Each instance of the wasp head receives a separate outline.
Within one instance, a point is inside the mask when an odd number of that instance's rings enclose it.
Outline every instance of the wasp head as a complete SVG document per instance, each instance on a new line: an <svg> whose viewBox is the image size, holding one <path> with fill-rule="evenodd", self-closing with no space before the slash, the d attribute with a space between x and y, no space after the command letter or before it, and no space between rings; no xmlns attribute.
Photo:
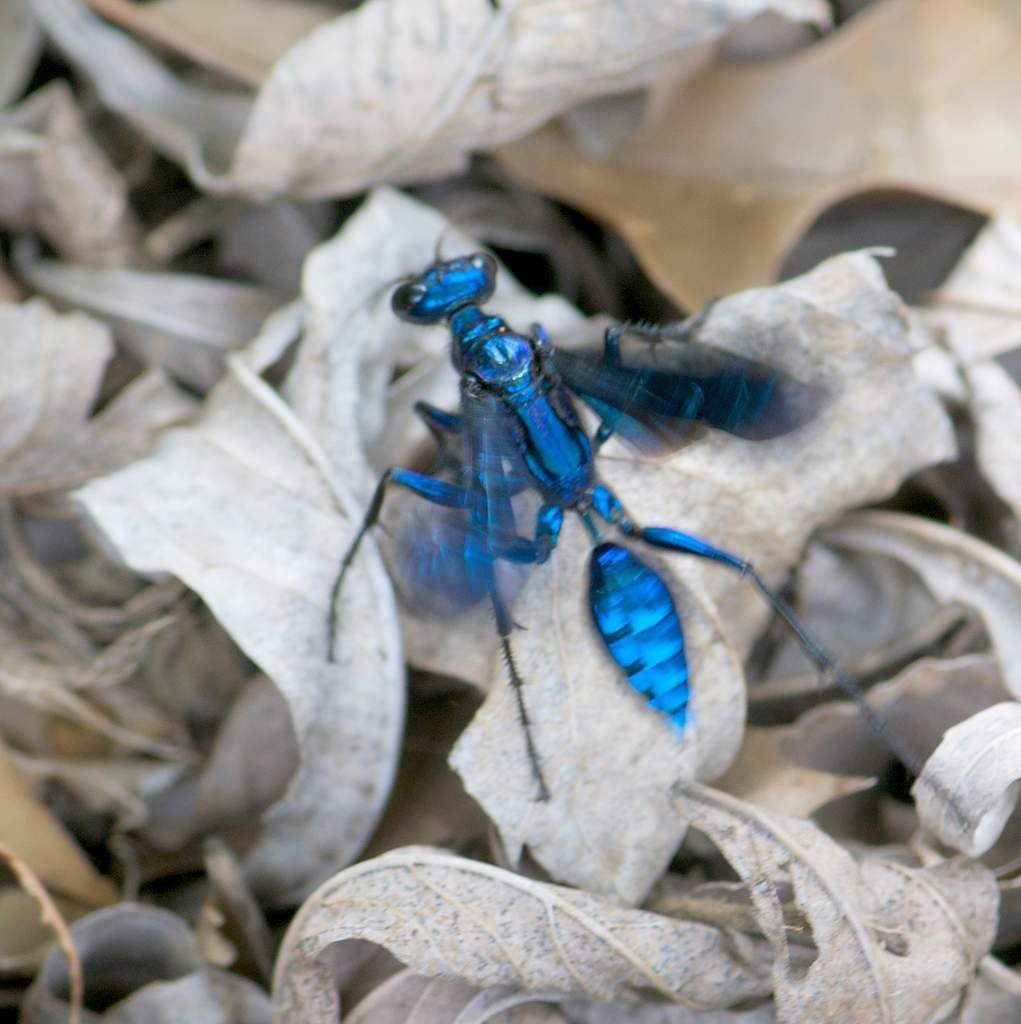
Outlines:
<svg viewBox="0 0 1021 1024"><path fill-rule="evenodd" d="M400 285L393 294L391 302L393 311L400 319L420 325L434 324L453 314L456 310L470 303L483 303L492 296L495 286L497 267L495 259L486 253L476 253L471 255L434 263L422 273Z"/></svg>

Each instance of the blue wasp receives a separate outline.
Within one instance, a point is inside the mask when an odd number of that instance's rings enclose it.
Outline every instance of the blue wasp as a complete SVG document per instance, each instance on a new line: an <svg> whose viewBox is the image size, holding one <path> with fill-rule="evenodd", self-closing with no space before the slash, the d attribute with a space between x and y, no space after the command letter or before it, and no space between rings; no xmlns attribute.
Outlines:
<svg viewBox="0 0 1021 1024"><path fill-rule="evenodd" d="M539 324L526 336L480 307L493 296L498 264L485 252L436 262L395 289L390 305L399 319L421 326L447 321L452 337L452 362L460 377L460 407L457 415L420 402L415 409L439 441L449 473L432 476L393 466L383 473L359 530L344 557L331 593L328 633L329 655L333 660L337 600L347 572L367 531L378 521L388 486L403 487L442 510L411 540L402 575L419 600L445 600L454 611L489 600L520 717L526 749L540 800L549 798L510 641L514 625L509 602L497 574L498 564L544 564L556 547L566 510L577 513L592 538L588 597L593 623L609 654L649 705L682 730L687 722L690 682L681 622L664 579L628 547L604 538L600 523L635 544L710 559L748 578L787 624L811 660L855 696L871 724L910 768L917 760L891 738L854 681L836 671L833 660L779 595L769 588L749 561L676 529L636 524L617 496L598 480L593 456L615 434L647 455L663 454L680 447L700 424L749 440L769 439L791 432L815 416L822 393L768 366L689 340L712 306L671 335L685 340L673 347L669 367L625 364L621 354L621 336L629 330L648 340L651 353L665 329L641 325L609 327L600 352L575 352L555 348ZM520 534L513 499L528 490L541 497L532 537ZM591 407L601 422L591 438L582 425L572 395Z"/></svg>

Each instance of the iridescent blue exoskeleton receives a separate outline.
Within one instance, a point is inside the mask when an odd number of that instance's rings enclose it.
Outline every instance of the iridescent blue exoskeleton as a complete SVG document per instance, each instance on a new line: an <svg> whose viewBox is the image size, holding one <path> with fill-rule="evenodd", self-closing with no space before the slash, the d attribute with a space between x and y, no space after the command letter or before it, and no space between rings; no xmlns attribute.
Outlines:
<svg viewBox="0 0 1021 1024"><path fill-rule="evenodd" d="M391 305L398 318L421 326L447 321L452 335L452 361L460 377L460 409L456 416L420 402L417 411L441 441L455 470L447 480L392 466L383 474L360 529L345 556L331 596L328 643L332 658L337 595L363 536L378 520L388 484L403 486L443 511L421 535L419 547L406 562L412 588L439 594L460 608L487 599L492 606L540 799L550 796L530 729L527 708L510 641L514 623L496 571L498 563L537 564L547 560L557 543L566 509L578 514L593 538L588 595L594 625L610 655L648 704L683 729L687 719L690 685L681 623L669 591L659 574L628 547L602 536L607 527L635 544L707 558L746 576L791 627L809 657L825 672L833 671L832 659L745 559L676 529L641 526L630 518L619 499L597 479L593 453L615 433L646 454L660 454L680 446L700 424L750 440L773 438L794 430L814 415L820 394L774 369L688 340L672 347L668 366L625 364L620 350L625 329L658 340L664 330L650 327L610 328L599 353L569 352L555 348L539 325L522 335L480 307L494 294L497 265L491 256L480 253L436 263L395 289ZM513 498L527 489L537 492L542 502L531 537L518 532ZM579 421L572 394L594 410L601 422L591 438ZM697 318L673 337L690 335L701 319Z"/></svg>

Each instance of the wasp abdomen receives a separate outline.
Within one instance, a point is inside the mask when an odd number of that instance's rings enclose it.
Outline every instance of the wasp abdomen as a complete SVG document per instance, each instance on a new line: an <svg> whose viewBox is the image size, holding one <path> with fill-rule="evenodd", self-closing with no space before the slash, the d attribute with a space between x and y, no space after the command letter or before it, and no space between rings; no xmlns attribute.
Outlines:
<svg viewBox="0 0 1021 1024"><path fill-rule="evenodd" d="M680 621L668 589L658 574L625 548L607 541L594 548L591 558L589 599L594 622L610 654L625 672L631 685L646 698L651 706L665 714L679 729L686 725L689 694L689 676Z"/></svg>

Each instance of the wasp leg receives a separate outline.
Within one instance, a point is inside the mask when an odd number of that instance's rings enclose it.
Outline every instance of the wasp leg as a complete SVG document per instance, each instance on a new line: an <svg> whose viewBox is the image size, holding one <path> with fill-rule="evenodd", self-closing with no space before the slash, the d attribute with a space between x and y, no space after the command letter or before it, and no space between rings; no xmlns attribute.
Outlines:
<svg viewBox="0 0 1021 1024"><path fill-rule="evenodd" d="M509 638L515 626L509 609L499 592L494 578L490 580L490 595L503 655L516 700L520 723L525 737L526 750L537 789L537 798L541 803L550 800L550 791L543 775L531 728L531 723L524 697L525 683L518 670ZM538 512L534 541L521 538L510 538L494 547L495 557L520 564L540 564L548 560L559 539L563 521L563 510L558 505L546 504Z"/></svg>
<svg viewBox="0 0 1021 1024"><path fill-rule="evenodd" d="M332 662L335 658L336 622L336 606L345 576L366 534L377 522L382 511L387 485L392 484L403 487L435 504L453 508L467 508L472 498L472 493L469 489L398 467L391 467L384 472L377 486L360 528L342 560L331 590L327 622L328 660Z"/></svg>

